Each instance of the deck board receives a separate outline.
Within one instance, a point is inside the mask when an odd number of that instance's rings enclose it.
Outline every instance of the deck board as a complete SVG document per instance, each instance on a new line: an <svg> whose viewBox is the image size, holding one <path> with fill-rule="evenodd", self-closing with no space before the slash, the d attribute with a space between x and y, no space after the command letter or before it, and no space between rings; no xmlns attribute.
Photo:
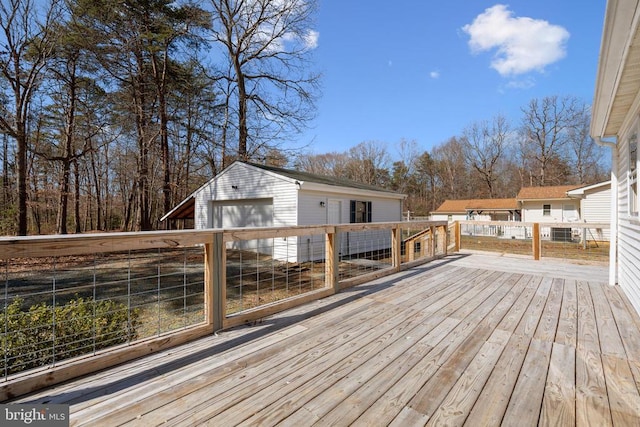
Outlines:
<svg viewBox="0 0 640 427"><path fill-rule="evenodd" d="M252 325L237 328L23 397L13 402L70 403L71 425L276 425L361 426L384 425L632 425L640 420L640 318L619 288L605 285L606 269L588 268L539 264L517 258L470 254L461 254L348 289L333 296L266 318Z"/></svg>

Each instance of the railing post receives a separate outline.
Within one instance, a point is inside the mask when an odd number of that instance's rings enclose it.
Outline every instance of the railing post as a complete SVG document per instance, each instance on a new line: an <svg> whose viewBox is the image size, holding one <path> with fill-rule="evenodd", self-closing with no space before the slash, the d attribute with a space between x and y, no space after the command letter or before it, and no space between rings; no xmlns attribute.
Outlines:
<svg viewBox="0 0 640 427"><path fill-rule="evenodd" d="M454 252L459 252L461 248L461 227L459 221L455 221L454 224L454 238L455 242L454 247Z"/></svg>
<svg viewBox="0 0 640 427"><path fill-rule="evenodd" d="M223 232L215 232L212 237L212 241L205 244L205 319L208 325L212 325L214 331L222 329L226 312L226 251L223 236Z"/></svg>
<svg viewBox="0 0 640 427"><path fill-rule="evenodd" d="M402 234L402 230L401 225L397 224L396 226L392 228L392 245L391 250L392 266L397 270L395 271L400 271L401 265L401 254Z"/></svg>
<svg viewBox="0 0 640 427"><path fill-rule="evenodd" d="M436 254L437 239L436 232L436 227L432 225L432 226L428 227L430 228L429 241L430 239L430 250L429 257L434 258Z"/></svg>
<svg viewBox="0 0 640 427"><path fill-rule="evenodd" d="M338 275L338 265L339 261L338 257L339 255L338 244L340 236L336 231L336 227L328 227L326 233L325 258L325 286L328 288L332 288L334 292L339 292Z"/></svg>
<svg viewBox="0 0 640 427"><path fill-rule="evenodd" d="M440 231L441 234L442 232L443 248L444 254L442 255L447 256L448 254L448 247L449 243L448 236L448 227L449 226L445 225L439 227Z"/></svg>
<svg viewBox="0 0 640 427"><path fill-rule="evenodd" d="M541 245L540 232L540 223L533 223L532 232L532 244L533 256L534 260L540 260Z"/></svg>

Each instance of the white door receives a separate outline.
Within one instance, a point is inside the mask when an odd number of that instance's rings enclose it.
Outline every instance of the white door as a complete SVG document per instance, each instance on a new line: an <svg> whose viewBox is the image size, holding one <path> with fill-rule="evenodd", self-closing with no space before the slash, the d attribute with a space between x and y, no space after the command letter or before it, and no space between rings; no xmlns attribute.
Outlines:
<svg viewBox="0 0 640 427"><path fill-rule="evenodd" d="M328 200L327 217L327 224L333 224L333 225L342 223L341 210L341 200ZM341 255L347 236L347 233L341 233L339 237L338 248L338 254Z"/></svg>
<svg viewBox="0 0 640 427"><path fill-rule="evenodd" d="M327 219L327 224L341 224L341 201L337 200L328 200Z"/></svg>

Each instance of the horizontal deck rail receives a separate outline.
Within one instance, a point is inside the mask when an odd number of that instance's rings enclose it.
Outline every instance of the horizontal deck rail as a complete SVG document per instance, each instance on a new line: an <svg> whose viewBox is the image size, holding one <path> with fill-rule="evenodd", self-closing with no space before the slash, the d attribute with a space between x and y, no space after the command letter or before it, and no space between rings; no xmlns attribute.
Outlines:
<svg viewBox="0 0 640 427"><path fill-rule="evenodd" d="M251 322L282 310L333 294L344 288L405 269L446 255L449 247L447 221L418 221L285 227L193 230L53 236L0 237L1 278L3 287L2 322L0 401L199 338L219 330Z"/></svg>

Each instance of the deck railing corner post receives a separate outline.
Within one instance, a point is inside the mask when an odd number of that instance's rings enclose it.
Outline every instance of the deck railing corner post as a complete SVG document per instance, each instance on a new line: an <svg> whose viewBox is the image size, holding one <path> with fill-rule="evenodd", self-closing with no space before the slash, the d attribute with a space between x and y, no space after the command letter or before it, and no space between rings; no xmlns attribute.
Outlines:
<svg viewBox="0 0 640 427"><path fill-rule="evenodd" d="M205 244L205 317L207 324L212 325L214 331L222 329L224 321L226 309L226 277L226 254L223 236L223 232L213 232L211 241Z"/></svg>

